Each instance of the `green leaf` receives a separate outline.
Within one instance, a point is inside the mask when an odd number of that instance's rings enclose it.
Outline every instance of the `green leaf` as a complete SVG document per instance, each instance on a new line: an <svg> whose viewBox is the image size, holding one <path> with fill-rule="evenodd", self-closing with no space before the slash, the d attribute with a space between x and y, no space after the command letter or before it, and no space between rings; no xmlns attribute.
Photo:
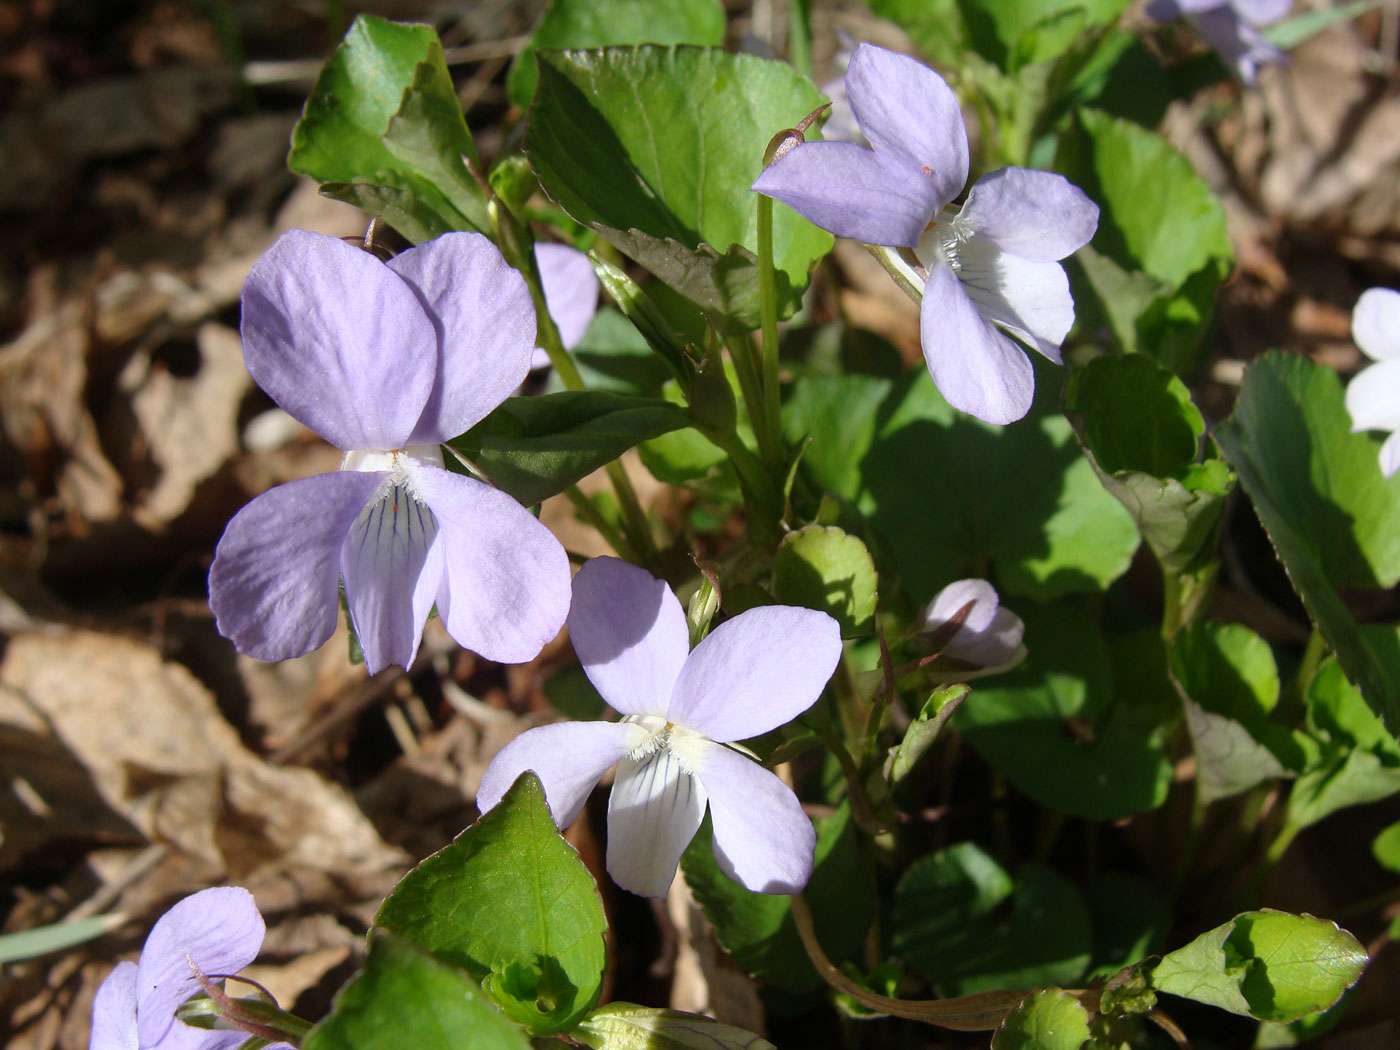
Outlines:
<svg viewBox="0 0 1400 1050"><path fill-rule="evenodd" d="M833 526L810 525L789 533L783 538L774 557L773 572L773 593L780 603L801 606L826 612L839 622L843 637L854 637L868 633L872 626L877 600L877 574L869 552L859 539Z"/></svg>
<svg viewBox="0 0 1400 1050"><path fill-rule="evenodd" d="M793 993L810 991L824 984L808 959L795 926L788 897L749 892L721 872L713 854L711 825L708 817L681 858L687 883L714 928L721 945L739 966L766 983ZM843 804L835 813L817 821L816 867L803 895L812 912L817 936L827 956L838 962L848 957L863 941L875 912L871 889L848 808Z"/></svg>
<svg viewBox="0 0 1400 1050"><path fill-rule="evenodd" d="M1308 727L1324 747L1320 759L1295 782L1289 798L1287 823L1296 828L1306 827L1341 809L1386 798L1400 790L1400 745L1366 704L1358 690L1345 677L1337 660L1330 658L1321 665L1307 688Z"/></svg>
<svg viewBox="0 0 1400 1050"><path fill-rule="evenodd" d="M1068 422L1054 410L1062 371L1037 365L1037 404L1028 418L1008 428L985 425L954 411L936 390L927 371L919 368L894 382L866 377L799 379L784 417L788 434L811 433L815 440L803 462L816 482L858 503L891 555L894 573L914 602L925 602L952 579L995 575L1004 592L1043 600L1078 591L1098 590L1126 570L1140 537L1125 509L1103 489L1077 445ZM843 391L848 415L841 420Z"/></svg>
<svg viewBox="0 0 1400 1050"><path fill-rule="evenodd" d="M892 908L892 941L894 950L946 995L966 995L997 989L1013 990L1072 981L1082 975L1090 959L1090 913L1074 884L1051 869L1035 864L1023 865L1014 882L994 860L970 841L922 857L908 869L896 887Z"/></svg>
<svg viewBox="0 0 1400 1050"><path fill-rule="evenodd" d="M1076 256L1104 313L1126 349L1144 352L1175 372L1187 369L1209 317L1215 290L1229 271L1233 257L1220 202L1187 161L1158 134L1133 123L1084 107L1068 133L1061 137L1056 168L1098 202L1102 209L1097 232L1089 248Z"/></svg>
<svg viewBox="0 0 1400 1050"><path fill-rule="evenodd" d="M1247 373L1233 415L1216 429L1216 439L1239 478L1304 604L1349 677L1393 731L1400 731L1400 639L1392 632L1362 632L1338 593L1338 587L1392 587L1400 578L1400 531L1393 526L1400 517L1400 476L1384 479L1377 465L1378 438L1350 432L1342 387L1336 373L1303 357L1271 353L1256 360Z"/></svg>
<svg viewBox="0 0 1400 1050"><path fill-rule="evenodd" d="M109 933L127 921L127 916L118 913L93 916L55 923L31 929L0 935L0 963L8 963L33 958L81 944Z"/></svg>
<svg viewBox="0 0 1400 1050"><path fill-rule="evenodd" d="M495 485L524 504L534 504L556 494L640 442L690 425L684 410L663 400L632 397L600 391L568 391L537 397L511 397L468 432L448 442L485 473Z"/></svg>
<svg viewBox="0 0 1400 1050"><path fill-rule="evenodd" d="M1400 873L1400 822L1396 822L1379 833L1372 844L1372 852L1378 863L1392 872Z"/></svg>
<svg viewBox="0 0 1400 1050"><path fill-rule="evenodd" d="M786 64L711 49L646 47L559 52L540 57L540 82L531 111L525 147L546 191L574 219L597 230L610 243L706 311L716 324L738 332L758 327L756 197L748 188L761 171L765 147L776 132L797 122L823 101L812 84ZM784 317L796 310L812 266L830 250L835 240L782 204L774 204L773 233L778 301Z"/></svg>
<svg viewBox="0 0 1400 1050"><path fill-rule="evenodd" d="M567 1031L598 1001L606 958L603 934L607 927L596 885L574 849L563 840L553 822L539 779L528 771L518 779L502 801L449 845L422 862L402 880L381 906L375 924L396 932L443 961L466 970L511 1018L538 1035Z"/></svg>
<svg viewBox="0 0 1400 1050"><path fill-rule="evenodd" d="M596 1050L774 1050L773 1045L756 1034L705 1016L667 1009L649 1008L623 1002L613 1002L595 1011L582 1021L571 1037Z"/></svg>
<svg viewBox="0 0 1400 1050"><path fill-rule="evenodd" d="M511 69L507 79L507 90L511 103L526 108L535 92L538 77L535 50L589 49L638 44L720 46L724 43L726 24L724 7L715 0L669 0L664 5L651 0L551 0L550 6Z"/></svg>
<svg viewBox="0 0 1400 1050"><path fill-rule="evenodd" d="M1230 922L1204 934L1190 944L1163 957L1151 974L1153 988L1265 1021L1284 1023L1331 1006L1360 976L1369 958L1357 940L1330 921L1267 909L1241 914Z"/></svg>
<svg viewBox="0 0 1400 1050"><path fill-rule="evenodd" d="M1087 1011L1073 995L1056 988L1036 992L1011 1011L993 1035L991 1050L1077 1050L1087 1042L1090 1036Z"/></svg>
<svg viewBox="0 0 1400 1050"><path fill-rule="evenodd" d="M302 1045L305 1050L454 1050L469 1046L476 1050L529 1050L530 1044L523 1032L499 1013L466 972L432 957L414 945L382 930L373 930L364 969L335 997L330 1014L309 1033Z"/></svg>
<svg viewBox="0 0 1400 1050"><path fill-rule="evenodd" d="M359 15L323 69L293 134L288 167L328 185L322 189L382 217L412 241L426 240L448 230L490 230L482 192L462 161L464 157L475 163L478 156L450 78L436 32L431 26L396 23L371 15Z"/></svg>
<svg viewBox="0 0 1400 1050"><path fill-rule="evenodd" d="M1062 603L1052 607L1028 607L1022 611L1029 657L1021 665L977 688L954 716L954 725L971 746L1022 791L1046 807L1087 819L1105 821L1156 808L1164 802L1173 775L1163 727L1174 717L1174 705L1167 691L1165 658L1160 641L1149 631L1117 641L1113 650L1081 611Z"/></svg>

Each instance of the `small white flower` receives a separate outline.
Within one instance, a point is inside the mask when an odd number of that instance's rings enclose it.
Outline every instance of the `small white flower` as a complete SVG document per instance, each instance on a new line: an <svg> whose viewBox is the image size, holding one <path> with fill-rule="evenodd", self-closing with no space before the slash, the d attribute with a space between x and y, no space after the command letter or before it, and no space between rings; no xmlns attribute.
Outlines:
<svg viewBox="0 0 1400 1050"><path fill-rule="evenodd" d="M1385 476L1390 477L1400 470L1400 291L1374 287L1362 294L1352 315L1353 339L1360 350L1375 362L1356 375L1346 389L1346 406L1351 417L1353 431L1382 430L1391 432L1380 452L1380 465Z"/></svg>

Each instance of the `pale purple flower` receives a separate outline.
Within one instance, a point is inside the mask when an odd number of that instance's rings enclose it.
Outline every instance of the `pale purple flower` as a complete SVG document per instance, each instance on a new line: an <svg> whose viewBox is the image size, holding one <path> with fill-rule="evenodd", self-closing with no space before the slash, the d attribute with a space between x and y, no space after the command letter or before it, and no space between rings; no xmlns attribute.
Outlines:
<svg viewBox="0 0 1400 1050"><path fill-rule="evenodd" d="M1259 66L1287 62L1286 54L1267 41L1258 29L1281 19L1289 12L1293 0L1152 0L1147 9L1148 16L1161 23L1187 17L1201 35L1247 85L1255 82Z"/></svg>
<svg viewBox="0 0 1400 1050"><path fill-rule="evenodd" d="M943 588L924 611L920 629L926 633L940 632L965 606L971 606L955 633L941 645L940 655L953 660L967 668L955 676L964 679L1008 670L1023 660L1028 652L1023 644L1024 624L1020 617L1001 605L997 593L987 580L973 578L956 581Z"/></svg>
<svg viewBox="0 0 1400 1050"><path fill-rule="evenodd" d="M1352 318L1353 337L1358 348L1375 362L1353 377L1346 389L1345 403L1352 420L1352 431L1382 430L1391 432L1380 451L1380 463L1383 474L1388 478L1400 470L1400 291L1382 288L1373 288L1363 293L1355 306Z"/></svg>
<svg viewBox="0 0 1400 1050"><path fill-rule="evenodd" d="M242 332L246 365L256 382L293 416L345 452L340 471L290 482L259 495L231 520L218 546L208 583L218 629L243 652L268 661L301 655L325 643L335 628L341 577L350 614L371 673L392 663L410 667L433 604L452 638L493 661L518 662L533 658L561 627L569 603L569 568L564 549L548 530L509 496L475 479L445 469L441 443L467 430L505 399L526 376L535 335L534 309L524 282L484 236L455 232L403 252L388 263L336 238L292 230L255 264L244 287Z"/></svg>
<svg viewBox="0 0 1400 1050"><path fill-rule="evenodd" d="M182 1002L204 991L196 976L231 975L254 961L261 946L266 928L250 893L236 886L203 890L179 901L154 924L136 963L121 961L98 989L94 1002L89 1050L227 1050L249 1039L249 1033L239 1030L197 1028L176 1020L175 1011Z"/></svg>
<svg viewBox="0 0 1400 1050"><path fill-rule="evenodd" d="M869 44L858 46L844 78L847 96L871 150L846 142L804 142L767 167L752 188L784 202L816 224L836 234L886 248L882 255L914 288L922 284L921 339L925 359L937 387L953 406L989 423L1007 423L1025 416L1032 402L1034 380L1031 362L1005 331L1057 364L1062 363L1060 347L1074 320L1074 309L1066 275L1058 261L1087 243L1096 230L1099 209L1079 189L1057 174L1014 167L995 170L976 181L961 208L948 207L965 185L969 169L968 141L959 103L942 77L913 59Z"/></svg>
<svg viewBox="0 0 1400 1050"><path fill-rule="evenodd" d="M727 745L765 733L791 720L816 702L842 654L839 626L824 613L797 607L769 606L747 610L722 624L690 651L686 616L670 588L644 570L614 558L594 558L577 573L568 621L571 639L584 670L603 698L624 716L620 722L559 723L529 730L504 747L486 771L476 800L483 813L495 805L522 772L533 770L541 779L552 814L561 828L574 821L594 785L611 766L619 764L609 803L607 869L619 886L643 896L665 896L681 855L702 822L707 802L712 816L715 857L724 873L752 891L791 894L805 885L812 871L815 839L812 826L790 788L746 754Z"/></svg>
<svg viewBox="0 0 1400 1050"><path fill-rule="evenodd" d="M557 329L564 349L572 349L582 338L596 313L600 283L586 254L567 245L549 242L536 242L534 250L547 310ZM531 359L531 370L548 367L550 363L547 353L541 348L536 348Z"/></svg>

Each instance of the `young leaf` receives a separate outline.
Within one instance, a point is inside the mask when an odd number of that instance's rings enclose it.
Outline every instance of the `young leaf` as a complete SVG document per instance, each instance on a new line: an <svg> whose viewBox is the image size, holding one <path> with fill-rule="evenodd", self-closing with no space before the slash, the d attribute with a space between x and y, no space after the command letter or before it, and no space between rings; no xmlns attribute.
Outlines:
<svg viewBox="0 0 1400 1050"><path fill-rule="evenodd" d="M715 930L720 943L738 965L767 984L796 994L820 987L823 981L809 961L793 921L789 898L751 892L738 885L721 872L713 854L712 837L708 816L681 859L687 882ZM843 959L859 945L869 928L875 907L849 810L844 805L832 815L817 821L816 867L803 896L811 906L818 938L823 948L834 961Z"/></svg>
<svg viewBox="0 0 1400 1050"><path fill-rule="evenodd" d="M371 15L359 15L323 69L293 134L289 168L323 182L325 191L383 218L413 242L424 241L450 230L490 230L482 193L463 162L464 156L475 163L477 155L450 78L436 32L430 26L396 23Z"/></svg>
<svg viewBox="0 0 1400 1050"><path fill-rule="evenodd" d="M1013 990L1073 981L1083 973L1089 961L1091 943L1090 914L1078 890L1067 879L1048 868L1031 863L1022 867L1014 881L994 860L973 843L962 843L922 858L909 868L896 887L892 912L893 948L946 995L965 995L997 989Z"/></svg>
<svg viewBox="0 0 1400 1050"><path fill-rule="evenodd" d="M509 398L471 430L448 443L460 451L497 486L528 506L558 493L642 441L690 425L684 410L663 400L632 397L600 391L570 391L530 398Z"/></svg>
<svg viewBox="0 0 1400 1050"><path fill-rule="evenodd" d="M1400 519L1400 476L1384 479L1377 466L1378 438L1350 432L1342 387L1335 371L1298 356L1270 353L1256 360L1247 373L1233 415L1216 429L1216 440L1237 474L1307 610L1352 681L1394 732L1400 731L1400 647L1394 632L1363 633L1337 592L1340 587L1392 587L1400 578L1400 532L1393 524Z"/></svg>
<svg viewBox="0 0 1400 1050"><path fill-rule="evenodd" d="M992 1037L991 1050L1078 1050L1090 1037L1087 1011L1075 997L1057 988L1049 988L1032 995L1011 1011Z"/></svg>
<svg viewBox="0 0 1400 1050"><path fill-rule="evenodd" d="M1153 988L1264 1021L1284 1023L1331 1006L1360 976L1369 958L1355 938L1330 921L1266 909L1246 913L1204 934L1186 946L1163 957L1150 975Z"/></svg>
<svg viewBox="0 0 1400 1050"><path fill-rule="evenodd" d="M569 1030L599 997L606 958L603 936L606 924L596 885L573 848L564 841L553 823L539 779L527 772L515 783L499 805L404 877L380 908L375 923L402 936L443 961L460 967L478 981L509 1017L540 1035Z"/></svg>
<svg viewBox="0 0 1400 1050"><path fill-rule="evenodd" d="M613 1002L596 1010L583 1020L570 1037L595 1050L774 1050L773 1044L751 1032L704 1016L675 1010L644 1007L624 1002Z"/></svg>
<svg viewBox="0 0 1400 1050"><path fill-rule="evenodd" d="M877 575L869 552L859 539L833 526L810 525L785 535L774 557L773 574L773 592L780 603L802 606L826 612L839 622L844 637L853 637L870 632L877 601Z"/></svg>
<svg viewBox="0 0 1400 1050"><path fill-rule="evenodd" d="M703 309L721 327L747 331L758 326L756 197L748 188L760 172L769 138L819 106L822 99L810 82L785 64L711 49L646 47L556 52L539 56L540 82L531 110L525 147L547 193L574 219L596 230L613 245ZM812 266L833 247L833 238L779 203L772 212L777 291L781 314L790 315L796 308Z"/></svg>
<svg viewBox="0 0 1400 1050"><path fill-rule="evenodd" d="M467 1045L476 1050L529 1050L530 1043L522 1031L500 1014L465 971L434 958L413 944L383 930L373 930L364 969L336 996L329 1015L306 1036L302 1050L459 1050Z"/></svg>
<svg viewBox="0 0 1400 1050"><path fill-rule="evenodd" d="M507 89L511 103L527 108L535 91L538 75L535 54L536 50L591 49L634 44L723 46L726 24L724 7L715 0L671 0L661 5L652 0L553 0L508 74Z"/></svg>

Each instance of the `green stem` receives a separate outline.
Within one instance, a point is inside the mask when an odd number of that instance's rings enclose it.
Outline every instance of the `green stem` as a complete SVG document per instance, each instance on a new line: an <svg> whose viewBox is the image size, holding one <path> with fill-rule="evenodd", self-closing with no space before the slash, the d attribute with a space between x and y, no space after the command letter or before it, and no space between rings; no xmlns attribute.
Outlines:
<svg viewBox="0 0 1400 1050"><path fill-rule="evenodd" d="M1162 574L1163 582L1163 617L1161 636L1165 641L1170 642L1181 628L1181 587L1180 578L1176 573L1164 569Z"/></svg>
<svg viewBox="0 0 1400 1050"><path fill-rule="evenodd" d="M766 472L757 456L741 442L734 430L725 433L713 434L706 431L706 437L726 454L734 467L745 495L752 538L756 546L770 548L777 543L782 512L779 493L774 487L772 477Z"/></svg>
<svg viewBox="0 0 1400 1050"><path fill-rule="evenodd" d="M740 386L740 391L759 446L759 454L765 463L770 461L771 453L768 447L768 432L765 420L765 403L760 376L755 359L757 355L749 338L730 335L725 338Z"/></svg>
<svg viewBox="0 0 1400 1050"><path fill-rule="evenodd" d="M620 461L614 460L606 465L605 470L615 490L627 526L628 538L641 555L643 564L650 560L656 549L649 522L624 467Z"/></svg>
<svg viewBox="0 0 1400 1050"><path fill-rule="evenodd" d="M564 493L576 510L603 538L620 558L636 563L640 560L625 536L602 514L590 498L575 485L567 488Z"/></svg>
<svg viewBox="0 0 1400 1050"><path fill-rule="evenodd" d="M810 0L789 0L789 62L799 72L805 75L811 76L810 31Z"/></svg>
<svg viewBox="0 0 1400 1050"><path fill-rule="evenodd" d="M768 450L765 460L770 470L781 471L783 450L780 423L779 354L777 320L777 299L772 237L772 198L759 194L757 200L757 235L758 281L762 325L761 348L761 379L764 413L764 440L759 443ZM794 12L801 0L794 0Z"/></svg>

